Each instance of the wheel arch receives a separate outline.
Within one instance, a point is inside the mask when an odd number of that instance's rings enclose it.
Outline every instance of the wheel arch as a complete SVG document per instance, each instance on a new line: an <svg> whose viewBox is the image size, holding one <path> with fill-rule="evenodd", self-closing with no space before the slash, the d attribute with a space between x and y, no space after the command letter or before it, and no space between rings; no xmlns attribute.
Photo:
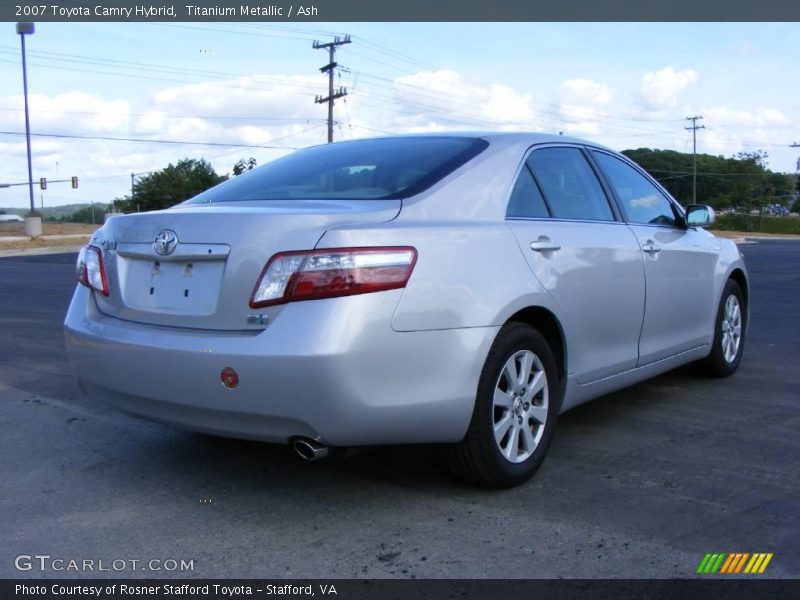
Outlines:
<svg viewBox="0 0 800 600"><path fill-rule="evenodd" d="M529 325L537 329L546 339L556 359L556 364L558 371L559 381L562 386L566 383L568 368L568 358L566 340L562 326L557 317L549 310L541 306L528 306L516 312L507 319L506 323L517 322Z"/></svg>
<svg viewBox="0 0 800 600"><path fill-rule="evenodd" d="M749 283L747 277L742 269L737 267L730 274L728 278L736 282L739 286L742 292L743 298L745 305L745 313L749 320L749 308L750 298Z"/></svg>

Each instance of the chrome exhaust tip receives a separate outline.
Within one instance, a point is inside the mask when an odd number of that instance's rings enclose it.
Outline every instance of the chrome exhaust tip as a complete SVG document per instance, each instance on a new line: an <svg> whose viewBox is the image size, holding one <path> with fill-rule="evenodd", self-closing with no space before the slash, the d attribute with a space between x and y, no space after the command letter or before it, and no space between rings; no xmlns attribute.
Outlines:
<svg viewBox="0 0 800 600"><path fill-rule="evenodd" d="M292 442L292 447L296 454L303 459L310 462L316 461L324 458L328 456L330 452L330 448L310 439L297 439Z"/></svg>

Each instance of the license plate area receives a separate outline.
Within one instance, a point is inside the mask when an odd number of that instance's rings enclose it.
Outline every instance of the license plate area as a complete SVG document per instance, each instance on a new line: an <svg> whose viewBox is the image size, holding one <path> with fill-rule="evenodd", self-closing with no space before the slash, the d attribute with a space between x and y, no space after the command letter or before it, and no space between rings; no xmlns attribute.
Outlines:
<svg viewBox="0 0 800 600"><path fill-rule="evenodd" d="M207 316L216 313L224 272L225 261L219 260L200 260L160 261L156 259L122 259L122 269L126 273L121 277L123 302L127 308L144 312L182 315Z"/></svg>

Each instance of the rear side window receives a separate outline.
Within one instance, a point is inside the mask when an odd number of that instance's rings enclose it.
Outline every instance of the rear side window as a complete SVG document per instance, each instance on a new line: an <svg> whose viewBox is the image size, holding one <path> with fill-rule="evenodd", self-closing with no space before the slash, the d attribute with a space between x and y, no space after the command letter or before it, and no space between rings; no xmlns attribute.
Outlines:
<svg viewBox="0 0 800 600"><path fill-rule="evenodd" d="M545 148L531 152L528 163L542 191L554 218L585 220L613 221L614 217L604 192L596 176L580 150L576 148Z"/></svg>
<svg viewBox="0 0 800 600"><path fill-rule="evenodd" d="M676 226L676 215L671 203L647 178L625 162L611 155L601 152L592 151L593 155L618 197L623 206L628 221L632 223Z"/></svg>
<svg viewBox="0 0 800 600"><path fill-rule="evenodd" d="M527 218L545 218L550 216L541 193L527 165L524 165L516 181L510 197L506 217Z"/></svg>
<svg viewBox="0 0 800 600"><path fill-rule="evenodd" d="M301 150L229 180L187 201L186 204L237 201L301 199L390 199L407 197L425 190L476 156L489 145L485 140L465 137L397 137L322 145Z"/></svg>

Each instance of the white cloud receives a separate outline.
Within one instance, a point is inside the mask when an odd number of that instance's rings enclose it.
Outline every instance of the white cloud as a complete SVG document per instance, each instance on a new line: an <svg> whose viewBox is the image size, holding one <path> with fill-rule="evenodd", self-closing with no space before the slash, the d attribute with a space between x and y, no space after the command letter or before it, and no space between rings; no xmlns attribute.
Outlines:
<svg viewBox="0 0 800 600"><path fill-rule="evenodd" d="M645 109L653 111L663 111L677 108L679 96L684 90L698 81L698 74L693 69L677 70L669 66L654 72L646 73L642 78L638 90L638 100Z"/></svg>
<svg viewBox="0 0 800 600"><path fill-rule="evenodd" d="M564 130L570 133L585 134L595 134L600 132L603 112L613 99L613 93L610 87L606 84L587 79L573 79L564 82L560 85L558 93L559 101L559 112L565 121Z"/></svg>
<svg viewBox="0 0 800 600"><path fill-rule="evenodd" d="M734 49L740 57L746 58L750 56L755 52L755 48L753 44L750 40L745 39L741 41L734 45Z"/></svg>
<svg viewBox="0 0 800 600"><path fill-rule="evenodd" d="M313 103L313 94L303 92L303 102L298 102L298 91L312 79L304 77L264 78L255 75L225 81L172 86L139 99L136 105L127 100L102 98L81 92L68 92L51 96L38 94L30 96L32 133L184 140L192 142L228 142L247 145L270 145L274 138L286 138L275 146L299 147L324 142L324 122L304 121L305 117L322 119L325 109ZM31 138L34 179L79 176L81 183L77 191L56 183L43 192L45 205L54 200L60 203L92 200L105 202L129 192L129 172L140 173L163 167L184 157L210 159L218 173L227 173L236 159L254 156L263 163L287 151L252 148L232 148L196 145L173 145L81 139L35 137ZM20 182L27 179L25 144L23 136L0 136L0 154L4 161L3 181ZM21 96L0 96L0 130L24 132L23 100ZM7 190L0 199L0 205L16 205L25 201L17 192L23 187ZM299 119L295 121L272 120L268 117ZM304 132L310 125L319 125L315 131Z"/></svg>
<svg viewBox="0 0 800 600"><path fill-rule="evenodd" d="M82 92L66 92L51 97L39 94L29 95L29 103L32 130L52 131L54 127L58 127L58 133L71 134L96 134L117 131L128 126L130 122L130 109L127 101L119 99L107 101ZM23 96L0 96L0 127L5 130L24 131Z"/></svg>
<svg viewBox="0 0 800 600"><path fill-rule="evenodd" d="M314 92L322 91L319 78L307 76L272 76L250 75L221 81L192 83L170 87L155 93L152 98L152 109L157 110L169 107L169 112L174 114L176 107L181 107L185 114L202 115L246 116L270 116L270 113L280 110L282 114L290 116L307 115L314 112Z"/></svg>
<svg viewBox="0 0 800 600"><path fill-rule="evenodd" d="M732 109L721 106L701 108L700 111L706 121L712 122L720 126L743 127L759 128L764 127L781 127L791 123L790 118L778 109L769 107L758 107L750 110Z"/></svg>
<svg viewBox="0 0 800 600"><path fill-rule="evenodd" d="M523 126L532 127L534 120L531 95L522 93L508 86L497 84L485 84L473 81L452 70L422 72L394 79L394 102L425 114L428 122L421 126L427 129L445 128L454 129L454 120L457 126L459 121L463 124L462 128L481 129L519 129Z"/></svg>
<svg viewBox="0 0 800 600"><path fill-rule="evenodd" d="M763 142L765 150L778 139L798 139L790 133L798 128L791 114L770 105L745 110L727 106L679 107L680 94L698 80L695 71L667 68L647 74L623 97L606 83L588 78L570 78L553 89L550 103L538 104L526 90L496 83L479 83L453 70L424 71L383 82L366 77L340 83L349 87L351 94L336 103L336 139L367 137L386 133L431 132L459 129L480 130L560 130L586 136L615 147L643 146L684 148L683 114L703 114L708 128L697 137L699 150L727 155ZM325 107L314 103L314 93L324 93L327 84L321 76L280 76L248 75L223 80L171 85L160 90L124 99L77 92L31 96L32 123L34 132L298 147L325 142ZM139 173L160 168L183 157L208 158L219 173L226 173L237 159L255 156L261 165L289 150L278 150L45 138L33 138L34 177L55 178L57 162L60 176L80 175L80 190L54 185L44 192L46 203L108 200L128 193L131 171ZM22 181L27 178L24 137L0 136L0 156L5 170L3 181ZM0 116L0 130L24 131L21 96L0 96ZM22 187L9 189L0 199L2 205L27 202ZM641 117L673 120L648 122ZM665 129L676 133L664 136Z"/></svg>
<svg viewBox="0 0 800 600"><path fill-rule="evenodd" d="M711 107L700 107L697 112L705 117L702 122L707 126L698 137L698 147L699 151L729 156L741 151L754 151L758 149L768 151L772 157L776 152L780 156L788 150L780 147L782 141L795 139L792 129L797 130L797 123L782 111L773 107L754 107L748 110L723 106L713 106Z"/></svg>

